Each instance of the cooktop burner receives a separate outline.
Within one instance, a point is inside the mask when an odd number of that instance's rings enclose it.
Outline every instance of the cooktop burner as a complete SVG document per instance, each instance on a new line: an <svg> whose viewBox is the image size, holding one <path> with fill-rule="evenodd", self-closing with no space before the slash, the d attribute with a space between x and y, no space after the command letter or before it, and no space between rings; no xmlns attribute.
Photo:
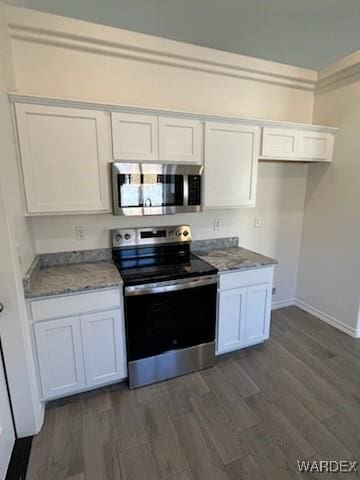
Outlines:
<svg viewBox="0 0 360 480"><path fill-rule="evenodd" d="M212 266L191 253L187 259L182 258L181 262L174 258L167 258L168 263L155 263L160 259L152 258L141 258L123 261L114 259L126 286L142 283L147 283L177 279L188 277L216 274L217 270Z"/></svg>
<svg viewBox="0 0 360 480"><path fill-rule="evenodd" d="M191 277L216 274L217 269L190 252L191 235L189 226L182 226L178 227L166 227L124 230L112 230L113 244L113 258L119 270L125 285L127 286L179 279L187 277Z"/></svg>

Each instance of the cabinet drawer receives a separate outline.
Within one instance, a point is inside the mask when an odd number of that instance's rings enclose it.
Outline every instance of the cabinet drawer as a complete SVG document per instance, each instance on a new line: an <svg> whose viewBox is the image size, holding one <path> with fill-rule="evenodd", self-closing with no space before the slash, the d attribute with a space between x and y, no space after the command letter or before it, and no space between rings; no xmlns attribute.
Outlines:
<svg viewBox="0 0 360 480"><path fill-rule="evenodd" d="M54 318L70 316L82 313L118 308L120 305L120 289L113 289L111 290L101 290L97 292L70 295L61 297L41 300L35 300L31 302L31 309L33 320L38 321Z"/></svg>
<svg viewBox="0 0 360 480"><path fill-rule="evenodd" d="M219 286L220 290L224 290L259 284L267 283L271 283L273 278L273 266L267 267L252 269L241 271L237 271L229 273L220 273Z"/></svg>

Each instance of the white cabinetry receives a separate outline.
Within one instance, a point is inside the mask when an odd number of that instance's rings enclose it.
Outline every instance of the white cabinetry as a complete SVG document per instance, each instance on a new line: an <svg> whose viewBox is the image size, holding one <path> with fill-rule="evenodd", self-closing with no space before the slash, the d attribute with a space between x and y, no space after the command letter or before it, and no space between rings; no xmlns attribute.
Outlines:
<svg viewBox="0 0 360 480"><path fill-rule="evenodd" d="M216 350L217 354L221 354L232 351L263 342L269 337L271 309L272 279L273 277L273 266L252 270L227 273L220 274L218 298L218 309Z"/></svg>
<svg viewBox="0 0 360 480"><path fill-rule="evenodd" d="M264 127L263 130L262 140L261 157L265 159L272 159L300 161L314 161L331 162L332 158L334 142L334 135L326 132L285 128L275 127L277 128Z"/></svg>
<svg viewBox="0 0 360 480"><path fill-rule="evenodd" d="M158 121L156 116L124 113L119 112L115 112L111 114L113 150L113 155L114 159L119 160L158 161Z"/></svg>
<svg viewBox="0 0 360 480"><path fill-rule="evenodd" d="M205 208L233 208L247 206L255 206L256 196L257 170L260 142L260 128L256 126L250 126L228 123L205 122Z"/></svg>
<svg viewBox="0 0 360 480"><path fill-rule="evenodd" d="M188 120L176 118L160 117L159 120L159 159L162 161L187 162L192 163L202 163L203 153L203 123L199 120Z"/></svg>
<svg viewBox="0 0 360 480"><path fill-rule="evenodd" d="M222 353L238 349L243 346L246 306L246 288L241 288L239 289L233 289L219 292L219 320L217 328L217 352Z"/></svg>
<svg viewBox="0 0 360 480"><path fill-rule="evenodd" d="M111 160L111 156L105 112L93 110L18 103L15 106L18 135L27 209L29 214L95 212L110 211L109 174L108 164Z"/></svg>
<svg viewBox="0 0 360 480"><path fill-rule="evenodd" d="M41 322L34 325L41 381L44 398L48 398L63 396L85 388L85 377L82 350L82 346L79 317L69 317L71 318L53 320Z"/></svg>
<svg viewBox="0 0 360 480"><path fill-rule="evenodd" d="M332 158L334 143L334 135L326 133L320 132L303 131L299 131L298 155L300 158L307 159L315 161L317 160L330 162Z"/></svg>
<svg viewBox="0 0 360 480"><path fill-rule="evenodd" d="M203 141L203 122L199 120L165 117L159 117L155 115L147 115L116 112L111 113L112 128L113 150L114 159L119 160L154 161L167 162L202 163Z"/></svg>
<svg viewBox="0 0 360 480"><path fill-rule="evenodd" d="M126 376L126 364L124 355L121 353L125 351L124 338L122 331L123 325L120 310L102 312L81 316L81 328L83 343L86 382L87 386L93 386L103 384Z"/></svg>
<svg viewBox="0 0 360 480"><path fill-rule="evenodd" d="M244 339L245 345L260 343L269 337L271 306L272 284L261 284L248 287L246 297L246 313L245 318Z"/></svg>
<svg viewBox="0 0 360 480"><path fill-rule="evenodd" d="M39 367L39 374L44 400L57 398L114 382L127 376L126 363L125 331L124 326L123 302L118 289L31 301L30 309L34 325L35 343Z"/></svg>
<svg viewBox="0 0 360 480"><path fill-rule="evenodd" d="M297 157L298 141L298 133L296 129L276 128L270 128L266 127L263 129L262 148L261 154L265 157L268 156L268 157L287 158L291 159Z"/></svg>

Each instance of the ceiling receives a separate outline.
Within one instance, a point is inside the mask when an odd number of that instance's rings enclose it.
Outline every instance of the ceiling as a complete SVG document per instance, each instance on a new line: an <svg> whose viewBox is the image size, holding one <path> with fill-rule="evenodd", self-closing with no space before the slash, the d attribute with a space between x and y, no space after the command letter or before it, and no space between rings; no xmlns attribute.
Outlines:
<svg viewBox="0 0 360 480"><path fill-rule="evenodd" d="M26 7L75 18L204 46L279 62L315 69L320 69L344 56L360 49L360 0L8 0L9 4Z"/></svg>

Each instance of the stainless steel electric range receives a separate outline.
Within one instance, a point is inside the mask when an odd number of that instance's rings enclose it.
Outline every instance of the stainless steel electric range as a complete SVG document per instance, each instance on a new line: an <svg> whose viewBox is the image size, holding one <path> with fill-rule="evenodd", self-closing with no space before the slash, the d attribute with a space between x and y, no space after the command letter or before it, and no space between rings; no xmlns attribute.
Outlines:
<svg viewBox="0 0 360 480"><path fill-rule="evenodd" d="M129 383L131 389L212 366L215 360L215 334L217 283L217 269L190 252L191 236L190 227L186 225L150 228L112 230L113 257L124 282L125 317Z"/></svg>

